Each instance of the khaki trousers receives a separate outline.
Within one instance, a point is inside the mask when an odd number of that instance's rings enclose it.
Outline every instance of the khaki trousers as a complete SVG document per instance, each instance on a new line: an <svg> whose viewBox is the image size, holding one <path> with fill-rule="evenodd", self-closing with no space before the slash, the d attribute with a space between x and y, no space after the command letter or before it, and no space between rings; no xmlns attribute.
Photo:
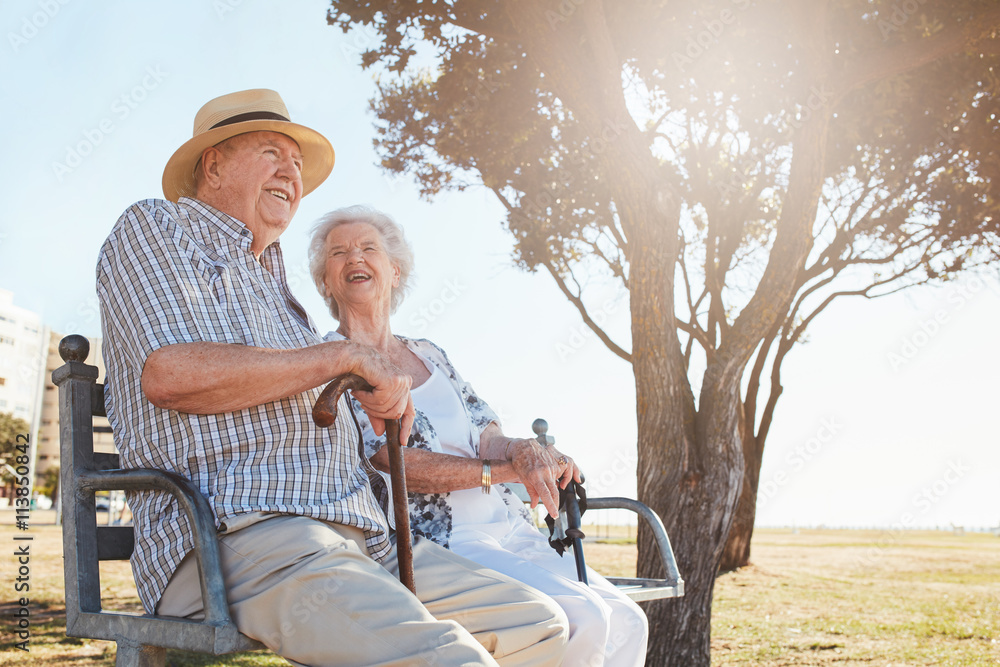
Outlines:
<svg viewBox="0 0 1000 667"><path fill-rule="evenodd" d="M294 664L315 667L327 665L367 667L425 665L448 667L455 665L560 665L569 633L566 615L553 600L514 580L462 558L424 539L414 542L415 597L398 581L395 550L380 564L367 555L361 530L301 516L277 515L220 537L220 551L231 616L242 633L259 641ZM190 554L175 572L157 606L156 614L196 618L203 612L196 561Z"/></svg>

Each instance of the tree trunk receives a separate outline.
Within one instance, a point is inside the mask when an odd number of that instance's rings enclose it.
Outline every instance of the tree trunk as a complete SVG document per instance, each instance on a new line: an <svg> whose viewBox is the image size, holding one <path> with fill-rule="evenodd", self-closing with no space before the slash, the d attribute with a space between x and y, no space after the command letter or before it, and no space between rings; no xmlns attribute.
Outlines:
<svg viewBox="0 0 1000 667"><path fill-rule="evenodd" d="M714 580L741 486L743 458L738 435L740 369L737 364L711 365L705 376L700 403L697 411L678 334L673 321L673 276L677 247L677 229L671 218L677 211L669 202L659 201L659 211L627 208L621 212L635 249L631 256L632 357L637 395L638 451L638 498L656 511L668 529L685 583L685 597L646 603L651 638L646 665L710 666L711 610ZM653 540L646 529L639 532L639 576L664 577ZM639 174L631 173L633 183L640 183ZM639 203L639 197L621 200Z"/></svg>
<svg viewBox="0 0 1000 667"><path fill-rule="evenodd" d="M678 483L672 483L668 475L649 472L676 466L653 441L658 435L640 429L640 478L639 497L661 515L668 517L667 527L678 558L678 566L685 583L684 598L653 602L646 606L652 636L646 664L706 667L710 664L711 612L714 582L724 546L733 518L743 475L743 456L737 431L738 381L730 377L712 377L708 372L705 380L713 384L703 389L685 472ZM640 532L639 576L663 576L650 535ZM664 431L672 430L660 419ZM677 386L664 388L668 394Z"/></svg>
<svg viewBox="0 0 1000 667"><path fill-rule="evenodd" d="M544 4L524 0L504 5L509 19L553 90L591 136L599 137L609 124L622 130L601 154L594 155L606 177L626 239L632 321L632 356L637 402L639 499L659 514L671 536L685 588L684 598L654 602L646 607L651 636L647 665L710 666L711 609L714 581L734 516L744 476L740 431L740 381L745 364L776 317L769 303L752 302L733 342L714 354L704 377L697 410L675 321L675 274L680 247L679 230L680 202L673 199L670 178L649 150L649 140L632 120L624 95L608 95L600 91L620 91L622 66L608 31L602 3L583 3L572 15L572 26L553 31L547 24ZM639 576L663 576L650 535L639 531ZM784 232L775 241L781 255L804 258L811 239L807 232L805 249L799 253L800 234ZM769 263L764 280L781 304L792 297L780 293L782 270ZM802 176L793 169L791 190L801 187ZM822 178L813 182L807 194L815 195Z"/></svg>
<svg viewBox="0 0 1000 667"><path fill-rule="evenodd" d="M733 524L727 539L719 569L719 573L731 572L750 564L750 546L753 534L755 518L755 498L749 482L745 480Z"/></svg>
<svg viewBox="0 0 1000 667"><path fill-rule="evenodd" d="M728 536L719 568L719 572L730 572L750 564L750 548L756 516L756 508L759 486L759 476L762 463L762 443L751 434L747 433L747 429L744 425L742 439L745 468L742 486L733 524Z"/></svg>

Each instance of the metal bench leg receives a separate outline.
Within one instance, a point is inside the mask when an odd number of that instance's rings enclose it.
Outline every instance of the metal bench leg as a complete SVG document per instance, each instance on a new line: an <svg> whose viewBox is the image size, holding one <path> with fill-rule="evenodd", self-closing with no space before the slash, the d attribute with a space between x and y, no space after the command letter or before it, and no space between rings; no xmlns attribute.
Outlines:
<svg viewBox="0 0 1000 667"><path fill-rule="evenodd" d="M137 644L120 639L117 643L116 667L165 667L165 659L166 649L161 647Z"/></svg>

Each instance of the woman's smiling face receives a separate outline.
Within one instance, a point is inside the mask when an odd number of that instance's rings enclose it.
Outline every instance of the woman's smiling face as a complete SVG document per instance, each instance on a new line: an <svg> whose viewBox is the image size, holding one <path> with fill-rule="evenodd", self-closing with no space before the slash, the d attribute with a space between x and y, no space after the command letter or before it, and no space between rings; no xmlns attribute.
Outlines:
<svg viewBox="0 0 1000 667"><path fill-rule="evenodd" d="M328 235L326 241L327 251L325 285L326 291L337 303L343 316L345 309L372 308L389 311L392 288L398 286L400 271L392 262L387 253L380 232L370 224L362 222L351 222L336 227Z"/></svg>

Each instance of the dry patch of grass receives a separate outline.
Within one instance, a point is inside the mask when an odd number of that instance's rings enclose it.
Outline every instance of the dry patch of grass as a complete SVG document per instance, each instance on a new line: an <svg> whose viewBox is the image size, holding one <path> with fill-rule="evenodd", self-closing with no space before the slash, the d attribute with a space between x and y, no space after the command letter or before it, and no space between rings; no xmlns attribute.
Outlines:
<svg viewBox="0 0 1000 667"><path fill-rule="evenodd" d="M13 624L8 630L7 621L19 607L14 589L12 559L6 555L3 560L3 581L4 593L0 598L0 615L5 621L4 633L0 642L0 666L13 665L59 667L109 667L115 664L116 647L112 642L67 637L65 633L65 609L61 528L53 525L34 526L26 533L20 533L11 525L0 525L0 544L4 553L13 553L12 545L30 544L30 590L26 593L30 601L30 637L27 652L18 649L16 645L19 640L13 633ZM141 608L128 562L102 562L101 567L101 582L102 598L105 608L141 613ZM177 651L167 651L167 665L174 667L189 667L205 665L224 665L244 667L288 667L286 661L267 653L245 653L217 657ZM33 537L30 542L14 542L14 535Z"/></svg>
<svg viewBox="0 0 1000 667"><path fill-rule="evenodd" d="M713 609L713 665L806 665L861 664L877 666L904 665L1000 665L1000 538L985 534L954 535L938 532L817 531L758 531L754 537L751 566L717 579Z"/></svg>
<svg viewBox="0 0 1000 667"><path fill-rule="evenodd" d="M893 534L858 531L757 531L753 547L752 566L717 579L713 612L713 666L756 665L771 667L794 665L1000 665L1000 539L991 535L906 532ZM114 665L114 643L66 638L62 572L61 532L57 526L36 526L31 529L31 637L28 654L15 648L11 631L5 631L0 644L0 665L105 666ZM628 535L589 533L606 542L587 542L587 563L608 576L635 576L635 545L628 543ZM128 563L103 563L101 585L106 606L137 611L139 607ZM263 652L214 657L170 651L167 663L174 666L213 665L267 666L288 665L283 660ZM15 606L10 555L4 557L0 614L7 622ZM0 535L6 553L11 553L15 528L3 524Z"/></svg>

